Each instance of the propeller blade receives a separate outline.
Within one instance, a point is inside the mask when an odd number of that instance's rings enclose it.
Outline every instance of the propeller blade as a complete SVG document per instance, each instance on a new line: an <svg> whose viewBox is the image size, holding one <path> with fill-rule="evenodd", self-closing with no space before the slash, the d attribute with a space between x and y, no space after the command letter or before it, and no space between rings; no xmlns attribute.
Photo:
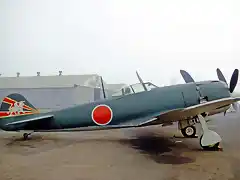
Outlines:
<svg viewBox="0 0 240 180"><path fill-rule="evenodd" d="M230 85L229 90L231 94L234 90L237 84L238 80L239 70L237 69L235 69L233 73L230 81Z"/></svg>
<svg viewBox="0 0 240 180"><path fill-rule="evenodd" d="M228 87L228 84L223 74L219 68L217 68L216 72L217 70L217 75L219 80L225 82L227 85Z"/></svg>
<svg viewBox="0 0 240 180"><path fill-rule="evenodd" d="M184 70L180 70L180 72L182 76L186 83L195 82L194 80L189 73Z"/></svg>
<svg viewBox="0 0 240 180"><path fill-rule="evenodd" d="M136 72L137 76L145 91L147 91L146 85L144 83L137 71Z"/></svg>

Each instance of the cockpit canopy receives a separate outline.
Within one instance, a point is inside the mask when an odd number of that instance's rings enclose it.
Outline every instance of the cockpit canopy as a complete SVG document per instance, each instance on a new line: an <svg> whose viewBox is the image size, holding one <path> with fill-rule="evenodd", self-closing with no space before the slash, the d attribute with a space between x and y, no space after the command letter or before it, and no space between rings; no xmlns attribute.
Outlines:
<svg viewBox="0 0 240 180"><path fill-rule="evenodd" d="M147 90L147 91L151 91L149 90L159 87L155 85L150 82L146 82L146 83L140 84L142 83L138 83L130 85L127 86L122 88L111 96L114 97L122 96L126 95L133 94L145 91L143 85L144 84L146 86Z"/></svg>

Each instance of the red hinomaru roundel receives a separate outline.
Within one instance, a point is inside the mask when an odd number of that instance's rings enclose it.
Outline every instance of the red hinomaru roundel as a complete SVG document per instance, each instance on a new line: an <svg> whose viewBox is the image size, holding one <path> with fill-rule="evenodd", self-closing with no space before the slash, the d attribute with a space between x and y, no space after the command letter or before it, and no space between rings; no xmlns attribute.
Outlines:
<svg viewBox="0 0 240 180"><path fill-rule="evenodd" d="M101 104L97 106L92 110L92 120L98 125L106 125L110 123L112 119L113 115L112 109L108 106L104 104Z"/></svg>

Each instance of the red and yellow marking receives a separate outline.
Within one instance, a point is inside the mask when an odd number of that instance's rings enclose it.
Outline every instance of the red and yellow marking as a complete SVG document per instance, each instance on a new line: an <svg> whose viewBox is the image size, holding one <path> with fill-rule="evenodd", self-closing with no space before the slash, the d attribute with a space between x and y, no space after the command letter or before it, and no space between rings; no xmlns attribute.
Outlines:
<svg viewBox="0 0 240 180"><path fill-rule="evenodd" d="M37 114L35 113L34 113L30 111L21 112L18 114L17 114L12 113L11 115L9 111L0 111L0 118L12 117L17 116L28 115L33 114Z"/></svg>
<svg viewBox="0 0 240 180"><path fill-rule="evenodd" d="M11 105L12 107L14 104L15 103L18 101L12 99L8 97L5 97L3 100L3 102ZM32 110L36 110L24 104L23 108L31 111Z"/></svg>
<svg viewBox="0 0 240 180"><path fill-rule="evenodd" d="M23 109L29 110L27 111L16 113L14 112L10 113L10 111L0 111L0 116L1 118L10 117L16 116L27 115L39 113L39 111L34 108L32 108L24 104L23 107ZM11 107L13 107L16 102L18 103L18 101L12 99L8 97L5 97L2 102L5 103L9 104L11 109Z"/></svg>

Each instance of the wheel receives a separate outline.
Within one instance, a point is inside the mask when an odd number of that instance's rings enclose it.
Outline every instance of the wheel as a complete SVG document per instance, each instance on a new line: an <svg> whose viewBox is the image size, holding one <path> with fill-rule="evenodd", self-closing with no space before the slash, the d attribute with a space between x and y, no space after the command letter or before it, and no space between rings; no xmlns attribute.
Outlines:
<svg viewBox="0 0 240 180"><path fill-rule="evenodd" d="M188 126L186 127L182 129L181 128L181 132L185 138L186 137L191 138L196 136L196 130L195 126Z"/></svg>
<svg viewBox="0 0 240 180"><path fill-rule="evenodd" d="M24 133L23 136L24 140L27 140L29 135L28 133Z"/></svg>
<svg viewBox="0 0 240 180"><path fill-rule="evenodd" d="M205 150L211 151L215 151L220 149L219 146L220 142L217 143L213 145L209 146L203 146L201 142L203 135L200 137L200 146Z"/></svg>

